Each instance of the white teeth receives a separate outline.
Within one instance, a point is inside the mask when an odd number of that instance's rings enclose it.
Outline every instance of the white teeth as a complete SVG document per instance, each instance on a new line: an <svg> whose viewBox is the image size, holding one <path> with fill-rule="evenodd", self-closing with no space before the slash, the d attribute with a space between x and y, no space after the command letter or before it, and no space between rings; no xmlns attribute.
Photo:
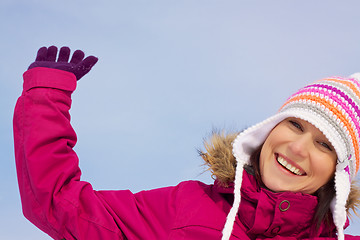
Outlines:
<svg viewBox="0 0 360 240"><path fill-rule="evenodd" d="M300 170L294 166L293 166L289 163L283 158L279 156L278 155L277 160L283 167L284 167L288 170L297 175L302 175Z"/></svg>

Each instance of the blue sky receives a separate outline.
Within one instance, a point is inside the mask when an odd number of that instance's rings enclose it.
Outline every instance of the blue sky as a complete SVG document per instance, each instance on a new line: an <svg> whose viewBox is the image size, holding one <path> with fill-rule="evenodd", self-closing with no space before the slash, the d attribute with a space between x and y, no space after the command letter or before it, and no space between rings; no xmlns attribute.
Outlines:
<svg viewBox="0 0 360 240"><path fill-rule="evenodd" d="M145 189L174 185L184 180L197 179L208 183L212 181L196 151L213 129L239 130L258 122L273 114L290 94L305 84L321 78L334 75L347 76L360 70L360 16L358 12L360 1L347 1L323 0L314 1L262 0L229 0L225 1L203 0L104 1L4 0L0 4L1 55L0 60L0 142L2 157L0 163L0 239L14 240L31 239L51 239L35 228L22 216L15 171L12 130L12 115L16 99L20 95L22 86L22 74L33 60L39 47L53 45L81 49L90 54L99 57L99 61L89 75L81 79L73 96L72 123L78 135L78 143L75 149L80 157L83 179L91 182L96 189L130 189L135 192ZM360 222L357 218L347 232L359 235Z"/></svg>

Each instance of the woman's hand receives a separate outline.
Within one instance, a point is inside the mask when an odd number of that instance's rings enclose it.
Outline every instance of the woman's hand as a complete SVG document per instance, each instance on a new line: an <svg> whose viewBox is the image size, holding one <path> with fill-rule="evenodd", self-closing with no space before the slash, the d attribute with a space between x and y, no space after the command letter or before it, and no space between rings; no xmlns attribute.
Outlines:
<svg viewBox="0 0 360 240"><path fill-rule="evenodd" d="M73 73L79 81L84 75L88 73L98 60L99 59L93 56L89 56L84 59L85 53L80 50L76 50L73 54L71 59L69 63L70 48L66 47L62 47L59 52L58 60L56 61L57 52L58 50L56 46L50 46L49 48L43 47L38 50L37 55L35 61L29 66L28 70L37 67L44 67L57 69L67 71Z"/></svg>

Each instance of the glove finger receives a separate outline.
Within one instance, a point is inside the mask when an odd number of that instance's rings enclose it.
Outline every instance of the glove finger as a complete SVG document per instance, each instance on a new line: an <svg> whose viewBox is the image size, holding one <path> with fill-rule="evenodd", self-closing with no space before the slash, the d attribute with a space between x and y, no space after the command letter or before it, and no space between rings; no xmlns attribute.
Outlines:
<svg viewBox="0 0 360 240"><path fill-rule="evenodd" d="M77 80L79 80L90 71L93 66L97 63L98 59L97 57L93 56L89 56L85 58L85 59L75 66L75 71L74 71L77 78Z"/></svg>
<svg viewBox="0 0 360 240"><path fill-rule="evenodd" d="M48 61L55 62L57 53L57 47L55 46L50 46L48 49L47 54L47 58L46 60Z"/></svg>
<svg viewBox="0 0 360 240"><path fill-rule="evenodd" d="M89 56L87 57L80 63L84 68L85 69L89 69L89 70L97 63L98 59L97 57L93 56Z"/></svg>
<svg viewBox="0 0 360 240"><path fill-rule="evenodd" d="M82 61L85 55L83 51L79 50L76 50L73 54L72 58L71 59L70 63L77 64Z"/></svg>
<svg viewBox="0 0 360 240"><path fill-rule="evenodd" d="M58 62L68 62L70 54L70 48L68 47L62 47L59 52Z"/></svg>
<svg viewBox="0 0 360 240"><path fill-rule="evenodd" d="M38 50L37 55L35 61L45 61L46 59L47 53L47 49L46 47L42 47Z"/></svg>

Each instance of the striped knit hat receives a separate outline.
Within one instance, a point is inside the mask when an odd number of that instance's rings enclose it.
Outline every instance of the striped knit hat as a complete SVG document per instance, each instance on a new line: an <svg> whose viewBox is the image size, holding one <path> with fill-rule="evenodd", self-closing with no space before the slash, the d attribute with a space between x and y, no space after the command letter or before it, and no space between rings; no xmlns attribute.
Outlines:
<svg viewBox="0 0 360 240"><path fill-rule="evenodd" d="M249 163L250 156L265 140L273 128L283 120L289 117L295 117L308 121L320 130L327 138L331 143L335 150L338 158L335 175L335 183L336 197L332 200L331 209L335 225L337 229L338 239L344 240L344 226L346 222L346 202L350 192L351 180L354 179L359 169L360 149L359 150L360 143L360 73L356 73L348 78L336 77L325 78L303 88L291 96L280 109L278 113L271 117L247 129L238 135L233 144L233 153L237 162L237 166L235 178L234 201L233 206L228 215L223 232L222 240L229 239L238 210L241 199L240 191L242 180L243 166Z"/></svg>

